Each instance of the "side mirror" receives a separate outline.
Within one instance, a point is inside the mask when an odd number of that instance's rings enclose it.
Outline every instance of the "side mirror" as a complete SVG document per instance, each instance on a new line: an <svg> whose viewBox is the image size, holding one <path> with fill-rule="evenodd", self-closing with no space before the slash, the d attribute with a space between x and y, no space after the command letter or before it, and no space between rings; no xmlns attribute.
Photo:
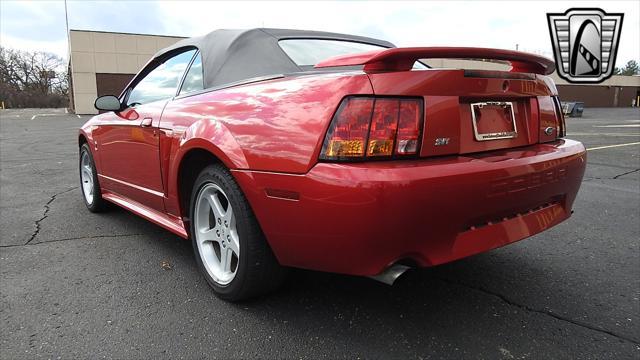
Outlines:
<svg viewBox="0 0 640 360"><path fill-rule="evenodd" d="M109 95L99 97L95 100L94 107L99 110L108 111L118 111L122 110L122 106L119 100L116 96Z"/></svg>

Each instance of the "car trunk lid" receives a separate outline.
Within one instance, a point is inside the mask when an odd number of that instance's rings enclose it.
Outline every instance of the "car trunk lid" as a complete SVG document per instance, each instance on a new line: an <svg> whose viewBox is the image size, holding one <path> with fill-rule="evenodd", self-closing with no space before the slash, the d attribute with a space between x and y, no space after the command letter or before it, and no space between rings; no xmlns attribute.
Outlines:
<svg viewBox="0 0 640 360"><path fill-rule="evenodd" d="M531 79L498 78L494 71L492 77L465 76L465 70L425 70L419 71L384 72L369 74L376 95L420 96L424 98L425 115L422 136L421 156L464 154L530 145L536 143L556 140L559 131L557 127L558 116L552 91L540 76L534 75ZM548 128L552 128L552 133L548 133Z"/></svg>

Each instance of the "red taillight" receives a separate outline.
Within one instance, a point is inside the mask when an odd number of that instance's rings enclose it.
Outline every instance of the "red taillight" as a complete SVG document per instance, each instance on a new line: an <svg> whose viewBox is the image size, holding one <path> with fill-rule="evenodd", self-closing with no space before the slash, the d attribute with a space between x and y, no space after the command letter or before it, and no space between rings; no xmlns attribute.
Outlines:
<svg viewBox="0 0 640 360"><path fill-rule="evenodd" d="M341 104L333 120L325 141L322 152L327 158L360 157L364 156L365 146L370 123L374 100L370 98L346 98Z"/></svg>
<svg viewBox="0 0 640 360"><path fill-rule="evenodd" d="M393 154L399 115L400 101L397 99L385 98L387 99L376 99L369 134L367 152L367 156L388 156Z"/></svg>
<svg viewBox="0 0 640 360"><path fill-rule="evenodd" d="M320 158L324 160L351 160L369 158L386 158L401 157L418 154L421 125L422 121L422 99L416 99L382 97L347 97L342 102L333 118L325 139L321 153Z"/></svg>

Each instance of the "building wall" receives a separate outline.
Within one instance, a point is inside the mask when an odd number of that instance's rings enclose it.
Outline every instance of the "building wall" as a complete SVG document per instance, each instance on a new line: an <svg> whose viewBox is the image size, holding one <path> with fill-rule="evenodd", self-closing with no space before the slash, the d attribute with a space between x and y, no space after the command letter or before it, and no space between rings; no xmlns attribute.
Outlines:
<svg viewBox="0 0 640 360"><path fill-rule="evenodd" d="M183 38L162 36L70 30L71 70L72 96L73 110L78 114L97 114L97 110L93 106L95 100L98 95L114 94L118 95L131 77L139 71L157 51L173 44Z"/></svg>
<svg viewBox="0 0 640 360"><path fill-rule="evenodd" d="M612 86L595 86L557 85L560 98L563 101L577 101L584 102L586 107L630 107L632 103L640 91L640 87L624 86L626 87Z"/></svg>
<svg viewBox="0 0 640 360"><path fill-rule="evenodd" d="M579 101L584 102L586 107L630 107L633 99L640 95L640 76L623 76L615 75L599 84L571 84L560 78L559 78L555 72L552 76L557 86L561 101Z"/></svg>

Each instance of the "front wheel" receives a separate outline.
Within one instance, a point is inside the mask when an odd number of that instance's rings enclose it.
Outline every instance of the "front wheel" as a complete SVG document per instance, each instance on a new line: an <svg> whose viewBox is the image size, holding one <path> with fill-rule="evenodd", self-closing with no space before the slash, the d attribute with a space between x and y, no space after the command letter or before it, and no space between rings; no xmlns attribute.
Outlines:
<svg viewBox="0 0 640 360"><path fill-rule="evenodd" d="M94 160L90 150L89 145L85 143L80 147L79 170L81 190L84 202L88 209L92 212L100 212L106 209L107 205L104 199L102 198L100 186L97 177L97 173Z"/></svg>
<svg viewBox="0 0 640 360"><path fill-rule="evenodd" d="M236 301L259 295L277 288L284 280L285 270L278 263L269 246L246 199L230 173L220 164L209 166L202 170L193 187L190 204L190 233L198 266L217 296L225 300Z"/></svg>

